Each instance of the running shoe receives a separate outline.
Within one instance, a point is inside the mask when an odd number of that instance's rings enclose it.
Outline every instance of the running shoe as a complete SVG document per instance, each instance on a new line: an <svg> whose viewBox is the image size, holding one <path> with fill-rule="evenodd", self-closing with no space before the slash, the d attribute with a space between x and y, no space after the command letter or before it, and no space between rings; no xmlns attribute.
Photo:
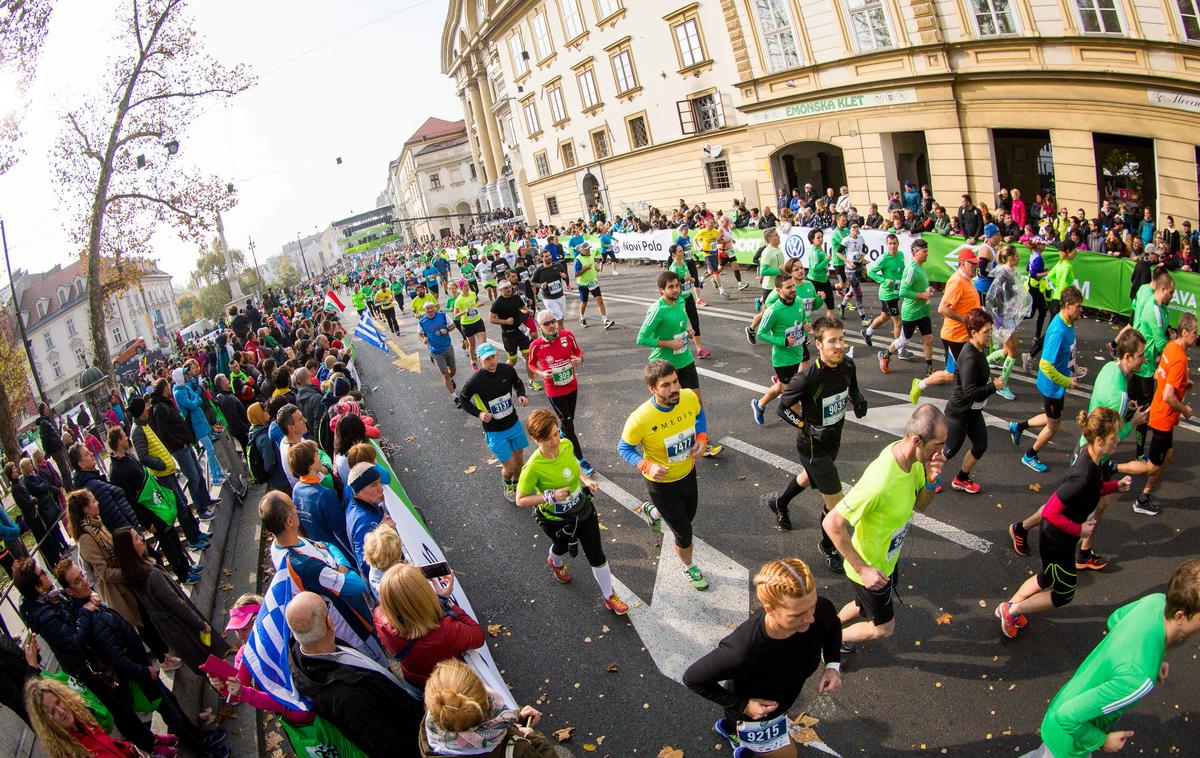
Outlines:
<svg viewBox="0 0 1200 758"><path fill-rule="evenodd" d="M956 475L952 480L951 484L953 489L970 494L978 494L981 490L981 486L977 483L969 479L965 480L960 480Z"/></svg>
<svg viewBox="0 0 1200 758"><path fill-rule="evenodd" d="M840 652L845 655L853 654L857 652L857 648L855 644L847 642L842 642L840 648Z"/></svg>
<svg viewBox="0 0 1200 758"><path fill-rule="evenodd" d="M1023 433L1017 422L1010 422L1008 429L1014 446L1020 446Z"/></svg>
<svg viewBox="0 0 1200 758"><path fill-rule="evenodd" d="M516 496L516 491L517 487L515 482L505 482L503 486L503 497L510 502L515 502Z"/></svg>
<svg viewBox="0 0 1200 758"><path fill-rule="evenodd" d="M604 318L603 323L603 328L606 330L610 329L615 325L615 321L611 319Z"/></svg>
<svg viewBox="0 0 1200 758"><path fill-rule="evenodd" d="M742 747L742 743L735 732L731 733L727 731L723 725L724 719L718 719L714 725L714 731L727 740L732 748L736 750Z"/></svg>
<svg viewBox="0 0 1200 758"><path fill-rule="evenodd" d="M662 527L662 519L654 505L648 501L642 503L639 510L641 515L653 532L661 533Z"/></svg>
<svg viewBox="0 0 1200 758"><path fill-rule="evenodd" d="M1011 401L1016 399L1015 395L1008 386L1004 386L996 391L997 395L1007 400Z"/></svg>
<svg viewBox="0 0 1200 758"><path fill-rule="evenodd" d="M873 347L872 336L869 331L869 329L865 329L861 331L861 335L865 342L868 347Z"/></svg>
<svg viewBox="0 0 1200 758"><path fill-rule="evenodd" d="M703 457L715 457L723 451L723 445L715 445L708 443L703 453Z"/></svg>
<svg viewBox="0 0 1200 758"><path fill-rule="evenodd" d="M1031 556L1031 551L1028 544L1028 535L1018 523L1014 523L1009 525L1008 531L1014 552L1021 556L1026 557Z"/></svg>
<svg viewBox="0 0 1200 758"><path fill-rule="evenodd" d="M188 585L193 585L199 582L202 576L203 566L194 566L189 571L184 583Z"/></svg>
<svg viewBox="0 0 1200 758"><path fill-rule="evenodd" d="M1033 374L1033 357L1028 353L1022 353L1021 359L1023 371L1027 374Z"/></svg>
<svg viewBox="0 0 1200 758"><path fill-rule="evenodd" d="M770 496L767 501L768 507L776 517L777 526L780 530L789 531L793 528L787 511L779 507L777 496Z"/></svg>
<svg viewBox="0 0 1200 758"><path fill-rule="evenodd" d="M1037 455L1031 456L1026 454L1023 455L1021 460L1022 464L1038 473L1045 473L1049 467L1041 461Z"/></svg>
<svg viewBox="0 0 1200 758"><path fill-rule="evenodd" d="M227 732L221 728L217 728L203 732L199 742L206 752L211 751L224 743L227 737Z"/></svg>
<svg viewBox="0 0 1200 758"><path fill-rule="evenodd" d="M570 573L565 563L561 566L555 566L548 555L546 561L547 565L556 579L561 583L565 584L571 582L572 578Z"/></svg>
<svg viewBox="0 0 1200 758"><path fill-rule="evenodd" d="M898 359L907 360L911 358L911 354L906 347L898 350L897 355Z"/></svg>
<svg viewBox="0 0 1200 758"><path fill-rule="evenodd" d="M706 349L698 349L697 353L697 357L702 359L706 359L711 358L711 352Z"/></svg>
<svg viewBox="0 0 1200 758"><path fill-rule="evenodd" d="M579 318L579 322L581 326L586 328L587 326L587 322L586 317L582 316Z"/></svg>
<svg viewBox="0 0 1200 758"><path fill-rule="evenodd" d="M914 378L911 383L909 395L910 399L913 404L917 404L921 397L923 391L920 385L920 380L915 378Z"/></svg>
<svg viewBox="0 0 1200 758"><path fill-rule="evenodd" d="M879 351L878 355L880 371L884 374L890 373L890 354L886 351Z"/></svg>
<svg viewBox="0 0 1200 758"><path fill-rule="evenodd" d="M725 299L732 299L732 295L727 292L724 288L719 288L718 292L721 297Z"/></svg>
<svg viewBox="0 0 1200 758"><path fill-rule="evenodd" d="M836 551L824 553L829 569L836 574L845 575L844 561L843 557Z"/></svg>
<svg viewBox="0 0 1200 758"><path fill-rule="evenodd" d="M539 391L543 389L543 385L540 381L531 378L529 381L530 388L535 391Z"/></svg>
<svg viewBox="0 0 1200 758"><path fill-rule="evenodd" d="M857 308L855 304L853 303L849 303L846 307L852 312L856 312Z"/></svg>
<svg viewBox="0 0 1200 758"><path fill-rule="evenodd" d="M1132 508L1135 513L1151 516L1156 516L1160 514L1162 509L1161 503L1157 499L1143 493L1138 496L1133 505Z"/></svg>
<svg viewBox="0 0 1200 758"><path fill-rule="evenodd" d="M1107 567L1109 560L1108 558L1090 551L1086 553L1080 551L1076 561L1076 566L1077 570L1091 570L1100 571Z"/></svg>
<svg viewBox="0 0 1200 758"><path fill-rule="evenodd" d="M757 425L761 426L765 425L765 413L763 409L760 405L758 398L751 399L752 410L754 421Z"/></svg>
<svg viewBox="0 0 1200 758"><path fill-rule="evenodd" d="M595 469L586 459L580 458L578 462L580 468L583 473L588 476L593 476L595 473Z"/></svg>
<svg viewBox="0 0 1200 758"><path fill-rule="evenodd" d="M707 307L707 302L703 300L698 297L696 297L696 305L699 307Z"/></svg>
<svg viewBox="0 0 1200 758"><path fill-rule="evenodd" d="M684 570L684 574L688 577L688 581L695 590L703 591L709 587L709 583L697 566L693 566Z"/></svg>
<svg viewBox="0 0 1200 758"><path fill-rule="evenodd" d="M753 329L749 326L746 326L744 329L745 336L750 345L756 345L756 336Z"/></svg>
<svg viewBox="0 0 1200 758"><path fill-rule="evenodd" d="M999 604L995 610L995 615L1000 621L1002 634L1009 639L1016 639L1020 627L1016 618L1010 613L1010 603L1006 601Z"/></svg>
<svg viewBox="0 0 1200 758"><path fill-rule="evenodd" d="M846 303L844 302L839 305L839 318L844 320L847 307Z"/></svg>
<svg viewBox="0 0 1200 758"><path fill-rule="evenodd" d="M613 592L604 602L606 608L619 616L623 616L627 614L629 610L629 606L619 598L617 594Z"/></svg>
<svg viewBox="0 0 1200 758"><path fill-rule="evenodd" d="M741 281L743 282L738 282L737 287L738 290L744 290L748 288L749 284L747 282Z"/></svg>

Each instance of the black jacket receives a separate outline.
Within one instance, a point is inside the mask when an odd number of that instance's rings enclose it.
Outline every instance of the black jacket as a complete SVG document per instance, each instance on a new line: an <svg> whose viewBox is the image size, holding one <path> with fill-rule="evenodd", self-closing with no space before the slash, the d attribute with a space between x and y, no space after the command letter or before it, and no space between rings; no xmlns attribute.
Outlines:
<svg viewBox="0 0 1200 758"><path fill-rule="evenodd" d="M0 634L0 703L11 709L25 722L29 724L29 717L24 705L23 691L25 683L28 679L39 676L41 669L29 665L25 659L24 652L18 641L6 634Z"/></svg>
<svg viewBox="0 0 1200 758"><path fill-rule="evenodd" d="M946 416L961 419L972 413L981 413L982 409L972 408L974 404L985 403L996 391L996 387L990 380L990 369L985 355L968 342L961 350L956 362L958 369L955 376L955 384L945 410Z"/></svg>
<svg viewBox="0 0 1200 758"><path fill-rule="evenodd" d="M130 526L140 530L140 522L124 491L119 487L110 483L97 471L89 471L75 470L73 477L73 487L88 489L98 501L101 519L106 528L111 532L122 526Z"/></svg>
<svg viewBox="0 0 1200 758"><path fill-rule="evenodd" d="M962 232L965 237L977 237L982 234L983 226L983 219L980 210L975 206L970 206L966 208L960 208L957 214Z"/></svg>
<svg viewBox="0 0 1200 758"><path fill-rule="evenodd" d="M307 385L299 388L296 398L296 402L307 422L309 431L308 438L315 438L315 432L324 412L322 401L324 396L319 388L314 385Z"/></svg>
<svg viewBox="0 0 1200 758"><path fill-rule="evenodd" d="M52 590L35 599L22 598L20 605L20 615L30 630L41 637L53 653L62 671L83 682L93 676L88 653L76 637L76 609L67 596L59 590Z"/></svg>
<svg viewBox="0 0 1200 758"><path fill-rule="evenodd" d="M102 603L96 611L85 609L85 601L72 598L70 602L76 610L76 637L85 649L109 666L117 677L125 681L135 681L147 688L155 685L155 677L151 675L149 668L151 661L135 627L109 606Z"/></svg>
<svg viewBox="0 0 1200 758"><path fill-rule="evenodd" d="M267 484L270 489L275 489L289 493L291 492L291 486L283 467L279 446L271 439L268 424L252 427L249 439L254 451L250 454L259 456L262 463L262 470L267 474Z"/></svg>
<svg viewBox="0 0 1200 758"><path fill-rule="evenodd" d="M173 400L156 393L151 395L149 416L150 426L169 452L173 454L196 440L191 424L183 418Z"/></svg>
<svg viewBox="0 0 1200 758"><path fill-rule="evenodd" d="M171 526L139 502L139 497L149 474L137 458L128 453L123 456L112 456L109 466L110 470L109 477L110 484L120 488L138 519L145 526L153 526L158 533Z"/></svg>
<svg viewBox="0 0 1200 758"><path fill-rule="evenodd" d="M423 705L385 677L377 672L329 660L303 655L294 639L290 642L289 657L293 679L300 693L312 701L316 713L329 721L370 756L418 755L417 735L423 712Z"/></svg>
<svg viewBox="0 0 1200 758"><path fill-rule="evenodd" d="M59 433L53 421L49 418L40 414L36 422L40 436L43 450L46 454L51 456L63 449L63 444Z"/></svg>
<svg viewBox="0 0 1200 758"><path fill-rule="evenodd" d="M231 392L221 392L217 394L214 401L225 417L229 433L236 439L245 446L247 442L250 426L246 412L246 406Z"/></svg>

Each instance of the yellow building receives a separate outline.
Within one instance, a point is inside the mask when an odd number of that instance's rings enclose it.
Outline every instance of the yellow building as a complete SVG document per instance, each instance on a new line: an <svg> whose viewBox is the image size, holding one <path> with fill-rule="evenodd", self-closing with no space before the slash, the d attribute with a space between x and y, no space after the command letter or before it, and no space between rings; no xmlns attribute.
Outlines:
<svg viewBox="0 0 1200 758"><path fill-rule="evenodd" d="M751 205L773 204L777 189L846 187L861 213L907 181L929 185L937 199L953 210L964 192L990 204L1000 187L1019 187L1028 202L1039 192L1054 190L1060 207L1095 214L1101 199L1123 200L1181 220L1197 218L1200 128L1200 0L698 0L451 0L443 38L443 71L454 79L463 99L475 156L491 182L507 160L528 219L560 223L580 217L591 202L616 212L705 201L719 209L744 196Z"/></svg>

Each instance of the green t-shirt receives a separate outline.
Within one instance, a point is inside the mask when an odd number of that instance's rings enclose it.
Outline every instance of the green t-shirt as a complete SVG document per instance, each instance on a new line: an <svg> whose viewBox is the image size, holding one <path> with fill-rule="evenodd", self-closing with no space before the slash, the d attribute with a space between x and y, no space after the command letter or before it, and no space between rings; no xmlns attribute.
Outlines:
<svg viewBox="0 0 1200 758"><path fill-rule="evenodd" d="M1152 377L1158 365L1160 356L1168 341L1166 333L1168 318L1166 310L1155 301L1153 288L1148 284L1141 286L1136 294L1132 325L1146 339L1145 354L1145 361L1140 369L1136 372L1137 376L1147 378Z"/></svg>
<svg viewBox="0 0 1200 758"><path fill-rule="evenodd" d="M1122 422L1119 432L1119 439L1125 439L1133 430L1127 414L1129 407L1129 398L1127 388L1127 379L1120 369L1119 361L1114 360L1105 364L1096 376L1089 402L1088 410L1089 414L1099 407L1107 407L1117 412ZM1076 449L1086 444L1085 438L1081 434Z"/></svg>
<svg viewBox="0 0 1200 758"><path fill-rule="evenodd" d="M806 279L796 287L796 299L803 304L804 310L807 316L807 321L811 322L811 315L818 301L818 295L816 290L811 282ZM766 299L763 305L764 311L779 301L779 297L778 290L773 290Z"/></svg>
<svg viewBox="0 0 1200 758"><path fill-rule="evenodd" d="M906 322L917 321L930 315L930 301L917 298L917 294L926 293L929 289L929 282L928 277L922 265L910 259L906 264L900 282L898 293L901 299L901 319Z"/></svg>
<svg viewBox="0 0 1200 758"><path fill-rule="evenodd" d="M543 502L536 506L537 511L549 520L564 520L564 516L574 514L585 506L585 496L580 479L580 467L574 455L572 442L560 438L557 458L546 458L541 452L540 447L536 447L532 456L528 458L520 473L517 488L519 494L527 495L565 488L570 491L570 496L553 506Z"/></svg>
<svg viewBox="0 0 1200 758"><path fill-rule="evenodd" d="M800 364L803 360L804 326L809 320L809 316L801 299L797 296L791 305L784 303L777 293L772 293L777 301L768 307L756 333L757 338L767 344L772 345L772 366L792 366ZM788 345L788 337L793 337L794 345Z"/></svg>
<svg viewBox="0 0 1200 758"><path fill-rule="evenodd" d="M849 235L849 227L843 228L835 228L831 234L829 247L834 265L845 265L836 255L841 247L845 238Z"/></svg>
<svg viewBox="0 0 1200 758"><path fill-rule="evenodd" d="M760 288L765 289L774 289L777 276L780 272L785 261L785 257L782 251L777 247L768 245L763 249L759 262Z"/></svg>
<svg viewBox="0 0 1200 758"><path fill-rule="evenodd" d="M453 319L452 315L454 311L455 304L458 296L448 295L446 300L445 311L451 315L452 320L459 320L457 319Z"/></svg>
<svg viewBox="0 0 1200 758"><path fill-rule="evenodd" d="M469 283L476 281L475 266L467 260L466 260L460 264L460 270L464 280Z"/></svg>
<svg viewBox="0 0 1200 758"><path fill-rule="evenodd" d="M366 306L366 297L360 289L352 292L351 296L352 304L356 311L364 310Z"/></svg>
<svg viewBox="0 0 1200 758"><path fill-rule="evenodd" d="M828 281L829 256L823 246L812 245L807 252L805 265L807 278L813 282L818 283L824 283Z"/></svg>
<svg viewBox="0 0 1200 758"><path fill-rule="evenodd" d="M878 296L880 300L893 300L899 297L898 284L903 275L905 264L905 257L898 251L895 255L885 253L868 267L868 277L880 284Z"/></svg>
<svg viewBox="0 0 1200 758"><path fill-rule="evenodd" d="M576 282L578 286L585 287L596 280L597 275L595 269L593 257L589 254L587 255L577 252L575 259L581 270L576 276ZM592 289L592 287L587 288Z"/></svg>
<svg viewBox="0 0 1200 758"><path fill-rule="evenodd" d="M671 263L670 270L679 276L681 283L681 300L692 297L693 295L694 283L688 280L690 273L686 265L681 263Z"/></svg>
<svg viewBox="0 0 1200 758"><path fill-rule="evenodd" d="M1154 593L1123 606L1112 613L1107 622L1108 633L1091 652L1068 682L1051 700L1041 726L1041 738L1055 758L1081 758L1098 753L1108 734L1124 712L1150 693L1156 684L1166 650L1165 619L1166 595Z"/></svg>
<svg viewBox="0 0 1200 758"><path fill-rule="evenodd" d="M672 305L661 299L649 308L637 337L637 344L652 348L648 360L665 359L677 368L682 368L693 364L694 360L690 347L687 314L681 298ZM682 341L682 347L676 350L657 346L657 341L676 340Z"/></svg>
<svg viewBox="0 0 1200 758"><path fill-rule="evenodd" d="M390 288L394 296L398 299L403 297L405 292L405 286L402 280L397 280L391 284Z"/></svg>
<svg viewBox="0 0 1200 758"><path fill-rule="evenodd" d="M897 442L888 445L868 467L836 508L853 528L852 545L864 561L887 576L892 574L898 561L901 548L909 529L917 497L925 483L924 468L920 462L914 462L908 472L902 471L896 461L892 451ZM848 561L845 565L847 578L862 585L862 579Z"/></svg>
<svg viewBox="0 0 1200 758"><path fill-rule="evenodd" d="M455 302L455 308L461 315L459 316L461 325L470 325L479 322L482 317L479 312L477 295L468 289L461 292Z"/></svg>
<svg viewBox="0 0 1200 758"><path fill-rule="evenodd" d="M1073 262L1061 257L1048 273L1045 279L1050 288L1047 299L1054 300L1059 300L1064 289L1074 283Z"/></svg>

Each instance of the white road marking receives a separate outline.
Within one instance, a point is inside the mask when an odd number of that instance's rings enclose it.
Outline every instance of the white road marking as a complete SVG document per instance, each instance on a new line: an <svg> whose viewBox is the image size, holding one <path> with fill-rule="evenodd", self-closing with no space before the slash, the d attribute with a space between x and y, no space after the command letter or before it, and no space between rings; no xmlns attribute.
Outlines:
<svg viewBox="0 0 1200 758"><path fill-rule="evenodd" d="M945 523L919 512L914 512L912 519L913 525L968 549L985 554L989 552L993 545L987 540ZM803 469L800 465L776 454L733 437L726 436L720 440L721 444L767 463L783 471L794 474L798 473ZM853 485L843 482L843 486L847 492Z"/></svg>

